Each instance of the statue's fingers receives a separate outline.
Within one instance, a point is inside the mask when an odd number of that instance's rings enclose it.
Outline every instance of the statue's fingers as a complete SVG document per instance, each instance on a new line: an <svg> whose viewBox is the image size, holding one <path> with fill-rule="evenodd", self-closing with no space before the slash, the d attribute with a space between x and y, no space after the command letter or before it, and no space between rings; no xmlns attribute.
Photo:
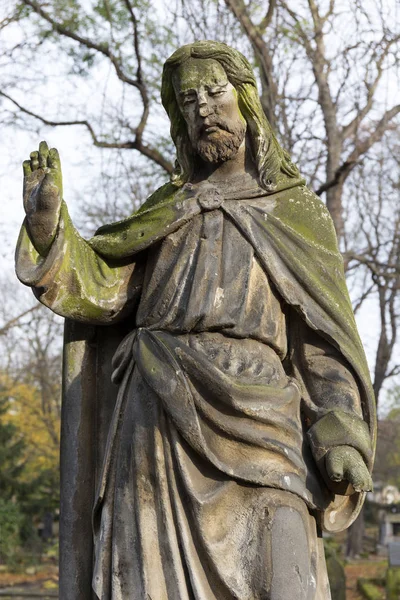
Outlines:
<svg viewBox="0 0 400 600"><path fill-rule="evenodd" d="M372 490L372 484L371 482L361 481L357 481L352 484L355 491L359 493L362 492L367 492Z"/></svg>
<svg viewBox="0 0 400 600"><path fill-rule="evenodd" d="M356 492L371 491L373 486L371 477L369 472L365 465L363 465L363 468L354 470L353 469L346 471L346 478L353 486Z"/></svg>
<svg viewBox="0 0 400 600"><path fill-rule="evenodd" d="M361 492L363 488L364 482L362 478L358 476L354 477L347 477L347 480L351 483L353 487L356 492Z"/></svg>
<svg viewBox="0 0 400 600"><path fill-rule="evenodd" d="M49 152L48 159L48 165L50 168L61 169L61 163L58 151L56 148L51 148Z"/></svg>
<svg viewBox="0 0 400 600"><path fill-rule="evenodd" d="M24 177L28 177L32 172L31 165L31 161L29 160L27 160L23 162L23 171Z"/></svg>
<svg viewBox="0 0 400 600"><path fill-rule="evenodd" d="M341 455L334 452L330 451L327 455L325 463L327 473L330 479L334 481L338 482L342 481L344 476L343 467L343 461Z"/></svg>
<svg viewBox="0 0 400 600"><path fill-rule="evenodd" d="M39 153L36 151L35 151L30 154L30 158L31 170L33 171L38 169L39 167Z"/></svg>
<svg viewBox="0 0 400 600"><path fill-rule="evenodd" d="M44 169L48 166L47 164L48 160L49 150L47 143L45 141L41 141L39 147L39 167Z"/></svg>

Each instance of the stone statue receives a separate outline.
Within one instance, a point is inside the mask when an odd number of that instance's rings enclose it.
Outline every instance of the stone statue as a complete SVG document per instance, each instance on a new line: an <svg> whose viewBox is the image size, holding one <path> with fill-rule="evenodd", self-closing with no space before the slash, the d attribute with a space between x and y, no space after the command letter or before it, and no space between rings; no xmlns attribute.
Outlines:
<svg viewBox="0 0 400 600"><path fill-rule="evenodd" d="M330 597L320 530L340 531L356 518L371 482L375 427L374 401L366 361L353 316L332 221L325 206L307 187L295 165L278 143L260 106L253 69L240 53L222 43L203 41L181 47L164 64L161 99L170 119L178 159L171 181L156 191L135 214L122 221L101 227L92 239L86 242L72 225L62 194L61 169L58 153L43 142L24 164L24 196L26 215L17 248L17 275L47 307L66 318L63 424L62 428L61 599L92 598L91 587L100 600L289 600L326 600Z"/></svg>

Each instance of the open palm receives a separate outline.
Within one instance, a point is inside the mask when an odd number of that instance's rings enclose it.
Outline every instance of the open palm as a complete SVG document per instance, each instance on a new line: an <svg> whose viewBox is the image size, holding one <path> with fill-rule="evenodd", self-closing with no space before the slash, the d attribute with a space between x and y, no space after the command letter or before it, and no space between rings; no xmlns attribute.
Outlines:
<svg viewBox="0 0 400 600"><path fill-rule="evenodd" d="M24 179L23 194L24 208L27 215L29 229L35 245L39 252L46 251L53 240L58 222L62 198L62 175L60 159L58 152L55 148L49 149L46 142L40 142L39 151L31 152L29 160L24 161L23 165Z"/></svg>

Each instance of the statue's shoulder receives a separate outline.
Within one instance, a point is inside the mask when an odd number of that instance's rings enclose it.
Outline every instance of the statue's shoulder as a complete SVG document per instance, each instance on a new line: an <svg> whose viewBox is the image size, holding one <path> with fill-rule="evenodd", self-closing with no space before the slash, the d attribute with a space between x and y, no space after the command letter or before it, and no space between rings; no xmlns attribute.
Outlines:
<svg viewBox="0 0 400 600"><path fill-rule="evenodd" d="M141 213L154 207L159 204L162 204L166 202L171 201L177 192L179 188L178 188L169 182L159 188L152 194L151 194L138 210L136 214Z"/></svg>
<svg viewBox="0 0 400 600"><path fill-rule="evenodd" d="M336 253L337 251L337 238L333 222L329 212L326 206L317 195L304 185L300 185L282 191L278 193L275 205L273 212L273 216L281 221L312 244L320 245Z"/></svg>
<svg viewBox="0 0 400 600"><path fill-rule="evenodd" d="M92 247L98 246L99 243L98 238L105 235L120 233L121 231L125 231L131 227L132 223L137 222L137 217L146 218L145 212L153 210L157 205L161 205L173 202L175 196L178 191L178 188L170 183L167 183L156 190L142 205L139 209L128 217L122 220L101 226L95 233L95 235L89 242Z"/></svg>

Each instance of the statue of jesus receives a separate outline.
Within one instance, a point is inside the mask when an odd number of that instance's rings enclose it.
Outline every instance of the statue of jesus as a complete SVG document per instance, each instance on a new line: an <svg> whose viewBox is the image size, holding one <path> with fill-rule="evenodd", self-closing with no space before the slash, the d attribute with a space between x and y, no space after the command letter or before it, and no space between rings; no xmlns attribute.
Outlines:
<svg viewBox="0 0 400 600"><path fill-rule="evenodd" d="M321 201L306 186L298 170L276 140L260 104L255 77L247 60L237 51L221 43L202 40L179 48L164 64L161 99L169 117L178 160L171 181L156 191L133 216L102 228L86 242L72 225L62 193L59 153L43 142L24 164L24 196L26 216L17 248L17 273L22 282L31 286L41 302L70 322L93 325L102 335L94 340L100 358L85 385L91 390L104 383L103 363L112 364L116 397L92 502L94 562L90 578L98 600L326 600L330 598L321 531L341 531L354 520L371 485L375 424L373 393L344 278L343 264L330 215ZM124 335L113 355L101 351L101 342L123 323Z"/></svg>

